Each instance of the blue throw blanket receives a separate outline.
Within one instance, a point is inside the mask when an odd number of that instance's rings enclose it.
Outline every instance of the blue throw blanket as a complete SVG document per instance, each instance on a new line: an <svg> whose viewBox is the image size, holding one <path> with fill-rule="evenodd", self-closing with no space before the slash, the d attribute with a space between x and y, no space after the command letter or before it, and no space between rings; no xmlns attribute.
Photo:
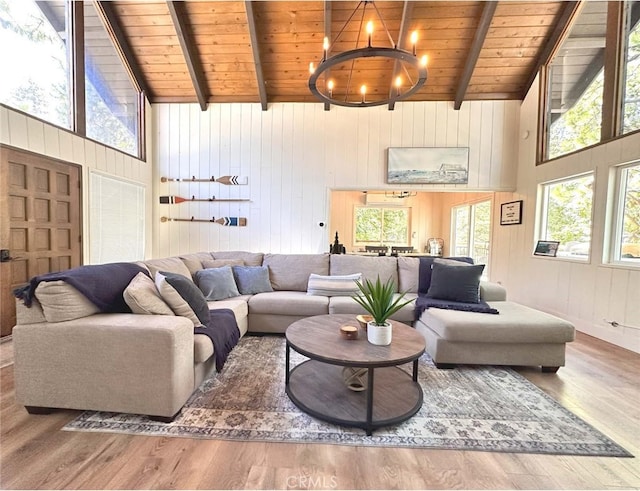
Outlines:
<svg viewBox="0 0 640 491"><path fill-rule="evenodd" d="M498 310L489 306L487 303L481 300L479 303L467 303L444 300L433 298L427 295L431 283L432 269L432 265L435 257L420 257L418 297L415 306L415 320L418 320L424 311L431 307L444 309L465 311L494 314L499 314ZM456 260L473 264L473 259L469 257L449 257L448 259Z"/></svg>
<svg viewBox="0 0 640 491"><path fill-rule="evenodd" d="M240 332L233 311L229 309L212 309L210 312L210 319L205 326L194 327L194 333L207 335L211 340L214 346L214 355L216 366L216 370L220 372L230 353L240 339Z"/></svg>
<svg viewBox="0 0 640 491"><path fill-rule="evenodd" d="M14 295L19 299L23 300L25 306L30 307L37 287L42 281L64 281L75 288L100 309L101 312L109 313L122 312L127 313L131 312L123 297L123 292L134 277L141 272L148 275L147 271L142 267L133 263L111 263L100 265L86 265L64 271L48 273L33 277L28 285L14 290Z"/></svg>

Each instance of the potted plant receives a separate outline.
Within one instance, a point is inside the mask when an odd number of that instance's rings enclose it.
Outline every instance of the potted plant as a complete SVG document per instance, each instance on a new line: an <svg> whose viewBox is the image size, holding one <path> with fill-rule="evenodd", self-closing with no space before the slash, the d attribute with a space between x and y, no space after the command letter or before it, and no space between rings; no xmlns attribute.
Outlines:
<svg viewBox="0 0 640 491"><path fill-rule="evenodd" d="M369 342L376 345L390 345L392 337L392 327L387 319L404 306L410 303L412 300L403 301L406 292L395 295L396 289L395 284L390 277L384 284L378 275L377 281L373 282L367 279L361 282L356 280L357 286L361 294L351 297L360 305L374 318L367 323L367 337Z"/></svg>

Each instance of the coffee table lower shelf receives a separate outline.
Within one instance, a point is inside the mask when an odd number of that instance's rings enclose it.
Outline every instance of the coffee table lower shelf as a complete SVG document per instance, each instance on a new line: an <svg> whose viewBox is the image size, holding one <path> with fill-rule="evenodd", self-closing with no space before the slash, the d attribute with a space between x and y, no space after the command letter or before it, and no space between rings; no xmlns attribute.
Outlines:
<svg viewBox="0 0 640 491"><path fill-rule="evenodd" d="M364 391L356 392L347 388L342 377L342 366L329 364L314 360L308 360L296 366L290 371L286 391L289 397L300 409L317 418L335 424L357 427L366 430L367 435L371 435L374 429L397 424L408 419L419 411L423 401L423 393L420 386L409 373L396 366L373 368L368 368L368 376L373 375L373 386Z"/></svg>

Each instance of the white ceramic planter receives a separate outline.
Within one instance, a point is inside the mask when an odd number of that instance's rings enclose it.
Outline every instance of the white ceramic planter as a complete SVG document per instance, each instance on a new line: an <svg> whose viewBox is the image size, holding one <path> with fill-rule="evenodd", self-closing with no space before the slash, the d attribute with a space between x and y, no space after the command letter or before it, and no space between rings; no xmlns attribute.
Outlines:
<svg viewBox="0 0 640 491"><path fill-rule="evenodd" d="M385 346L390 344L392 340L392 325L388 322L381 326L376 324L374 320L367 323L367 338L370 343L376 345L380 345Z"/></svg>

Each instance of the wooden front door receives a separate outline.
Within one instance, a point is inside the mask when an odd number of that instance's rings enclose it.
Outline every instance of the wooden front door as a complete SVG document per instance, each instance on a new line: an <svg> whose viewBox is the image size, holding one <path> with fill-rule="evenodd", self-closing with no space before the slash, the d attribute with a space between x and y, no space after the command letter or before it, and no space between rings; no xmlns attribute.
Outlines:
<svg viewBox="0 0 640 491"><path fill-rule="evenodd" d="M0 335L5 336L10 334L15 323L15 302L12 290L27 283L32 276L79 266L82 258L81 247L81 194L80 167L75 165L9 147L0 146L0 250L0 275L1 279L0 296Z"/></svg>

